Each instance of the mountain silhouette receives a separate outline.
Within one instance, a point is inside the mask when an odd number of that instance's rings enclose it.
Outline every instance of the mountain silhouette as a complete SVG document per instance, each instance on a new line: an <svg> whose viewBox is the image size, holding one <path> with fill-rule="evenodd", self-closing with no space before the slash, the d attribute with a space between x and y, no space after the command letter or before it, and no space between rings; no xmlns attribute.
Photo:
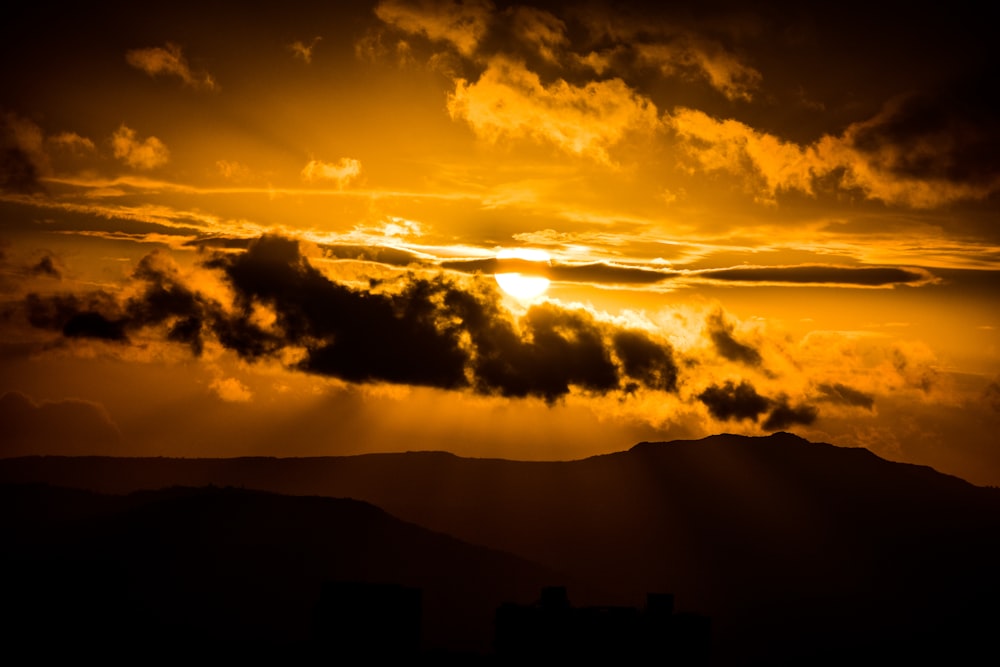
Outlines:
<svg viewBox="0 0 1000 667"><path fill-rule="evenodd" d="M476 655L490 651L494 610L503 602L534 597L544 585L566 577L511 555L470 544L399 520L369 503L347 499L287 496L235 488L172 488L115 496L37 484L0 486L0 544L4 643L40 652L65 650L72 656L84 646L99 654L171 647L203 650L280 651L280 661L289 664L289 650L310 656L317 639L315 613L325 590L351 601L350 615L332 609L333 619L376 613L381 600L391 603L396 589L416 591L420 604L413 635L424 639L414 650ZM342 632L328 649L335 658L345 639ZM374 647L392 647L393 636L380 636Z"/></svg>
<svg viewBox="0 0 1000 667"><path fill-rule="evenodd" d="M674 592L680 606L712 617L712 653L717 664L839 664L864 658L899 659L918 656L956 664L981 652L998 655L985 630L998 619L994 601L1000 591L1000 490L975 486L925 467L887 461L863 449L808 442L789 433L764 437L721 435L693 441L640 444L627 451L568 462L530 462L463 458L437 451L302 459L136 459L36 457L0 461L0 481L37 481L107 492L177 485L236 485L290 494L348 497L372 503L401 519L482 546L509 552L591 585L573 598L581 604L637 604L648 591Z"/></svg>

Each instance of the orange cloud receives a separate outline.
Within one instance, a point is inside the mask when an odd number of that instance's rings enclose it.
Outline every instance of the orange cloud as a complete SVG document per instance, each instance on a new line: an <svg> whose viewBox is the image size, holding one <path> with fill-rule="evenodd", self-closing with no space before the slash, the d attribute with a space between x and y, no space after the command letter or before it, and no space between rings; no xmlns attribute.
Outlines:
<svg viewBox="0 0 1000 667"><path fill-rule="evenodd" d="M570 43L566 35L566 27L565 23L549 12L530 7L519 6L512 9L512 22L514 32L524 41L534 46L541 57L550 62L558 63L561 51Z"/></svg>
<svg viewBox="0 0 1000 667"><path fill-rule="evenodd" d="M404 31L415 34L421 34L434 41L443 41L452 44L462 55L469 56L474 52L488 27L493 10L493 5L485 0L419 0L415 2L403 2L399 0L385 0L376 7L375 12L379 19Z"/></svg>
<svg viewBox="0 0 1000 667"><path fill-rule="evenodd" d="M136 131L122 124L112 136L112 145L114 156L129 166L138 169L148 170L164 165L169 161L169 151L164 143L158 138L151 136L143 140L139 139Z"/></svg>
<svg viewBox="0 0 1000 667"><path fill-rule="evenodd" d="M316 160L310 160L303 169L301 173L302 178L308 182L324 180L334 181L338 187L344 187L358 177L361 172L361 164L359 160L345 157L334 163L329 163Z"/></svg>
<svg viewBox="0 0 1000 667"><path fill-rule="evenodd" d="M592 82L579 86L560 79L547 86L521 62L498 56L491 60L486 70L477 81L457 80L455 92L448 99L448 107L451 117L465 119L480 137L493 141L506 137L524 137L550 142L568 153L587 156L602 162L612 163L608 150L633 130L650 131L658 127L657 109L651 101L632 90L620 78Z"/></svg>
<svg viewBox="0 0 1000 667"><path fill-rule="evenodd" d="M210 389L223 401L233 403L243 403L251 401L253 397L252 393L245 385L235 378L220 378L213 381L210 385Z"/></svg>
<svg viewBox="0 0 1000 667"><path fill-rule="evenodd" d="M860 189L868 198L918 208L930 208L961 199L981 199L1000 189L1000 176L978 181L946 178L930 172L924 173L897 168L902 152L915 150L934 151L944 159L947 147L887 141L870 148L858 140L865 132L884 123L886 111L870 120L853 124L840 136L825 135L812 144L804 146L755 129L737 120L718 120L699 110L679 108L666 118L666 123L678 133L689 156L704 170L729 172L743 177L759 203L775 204L777 195L781 190L796 190L812 195L817 179L832 174L837 176L840 187Z"/></svg>
<svg viewBox="0 0 1000 667"><path fill-rule="evenodd" d="M635 45L639 63L660 69L665 76L686 75L704 78L714 88L731 100L751 101L753 92L758 86L762 76L757 70L744 64L735 56L714 41L687 37L672 42L641 44Z"/></svg>
<svg viewBox="0 0 1000 667"><path fill-rule="evenodd" d="M76 133L70 132L64 132L48 138L49 143L56 147L66 150L73 153L87 153L95 151L96 147L93 141Z"/></svg>
<svg viewBox="0 0 1000 667"><path fill-rule="evenodd" d="M213 77L208 72L192 70L178 45L169 42L163 47L157 47L131 50L126 53L126 61L132 66L143 71L153 77L161 75L175 76L179 78L188 86L215 91L218 87Z"/></svg>
<svg viewBox="0 0 1000 667"><path fill-rule="evenodd" d="M305 64L310 64L312 60L312 54L313 50L322 37L317 36L313 38L308 45L298 39L292 42L288 47L295 57L302 59Z"/></svg>

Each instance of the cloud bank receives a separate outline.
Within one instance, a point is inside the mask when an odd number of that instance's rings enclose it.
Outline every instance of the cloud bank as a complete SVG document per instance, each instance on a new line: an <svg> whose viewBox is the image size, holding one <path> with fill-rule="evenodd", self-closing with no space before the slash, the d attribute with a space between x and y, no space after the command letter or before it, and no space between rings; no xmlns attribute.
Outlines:
<svg viewBox="0 0 1000 667"><path fill-rule="evenodd" d="M551 403L575 390L592 393L631 392L641 387L671 392L677 389L678 370L671 345L644 331L618 327L599 320L585 310L569 310L550 304L535 305L519 320L500 305L501 298L491 280L476 280L461 284L443 274L428 278L409 273L394 280L372 281L370 290L358 290L331 280L308 261L295 240L268 235L253 241L244 252L215 254L203 264L221 275L234 297L224 304L185 282L175 264L161 252L146 256L132 274L136 285L130 297L120 300L100 291L84 295L27 296L27 318L34 327L60 332L66 338L90 338L126 345L140 331L156 327L170 341L187 345L196 356L211 339L246 360L281 359L297 370L358 383L383 382L472 391L486 395L541 398Z"/></svg>

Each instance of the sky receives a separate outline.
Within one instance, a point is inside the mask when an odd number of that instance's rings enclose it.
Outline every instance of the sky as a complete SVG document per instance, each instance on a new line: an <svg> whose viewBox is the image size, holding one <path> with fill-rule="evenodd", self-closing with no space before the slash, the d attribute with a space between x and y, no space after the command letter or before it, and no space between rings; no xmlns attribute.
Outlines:
<svg viewBox="0 0 1000 667"><path fill-rule="evenodd" d="M673 3L654 8L631 2L525 3L384 0L376 2L304 3L102 3L101 8L21 2L0 28L0 418L0 455L300 456L431 449L478 457L572 459L626 449L637 442L785 431L958 475L977 484L1000 485L1000 224L1000 127L988 23L971 8L859 3Z"/></svg>

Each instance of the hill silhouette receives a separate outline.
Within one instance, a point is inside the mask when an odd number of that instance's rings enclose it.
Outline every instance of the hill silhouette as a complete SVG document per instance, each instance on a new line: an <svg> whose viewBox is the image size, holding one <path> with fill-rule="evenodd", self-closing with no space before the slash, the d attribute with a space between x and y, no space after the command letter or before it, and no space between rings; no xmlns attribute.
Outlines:
<svg viewBox="0 0 1000 667"><path fill-rule="evenodd" d="M864 449L842 448L781 433L766 437L722 435L695 441L642 443L627 451L569 462L529 462L462 458L438 451L305 459L250 458L221 460L74 458L25 458L0 461L0 481L36 481L113 492L180 484L238 485L283 493L350 497L373 503L399 518L486 547L505 550L594 586L573 599L583 604L636 604L647 591L674 592L681 605L712 617L713 654L718 664L837 664L862 657L932 657L954 665L980 652L998 654L984 630L998 619L993 602L1000 591L1000 490L975 486L929 468L887 461Z"/></svg>
<svg viewBox="0 0 1000 667"><path fill-rule="evenodd" d="M362 610L365 597L385 598L386 586L407 586L423 598L415 636L423 636L422 651L482 655L490 651L494 610L504 601L530 598L559 574L511 555L480 547L398 520L372 504L346 499L289 496L232 488L173 488L115 496L37 484L0 486L0 555L4 645L28 647L34 654L65 651L48 657L66 657L113 652L120 658L136 650L155 660L163 650L238 651L253 654L272 650L283 664L295 663L288 651L301 658L312 655L316 638L313 614L324 590L336 583ZM385 636L378 645L389 646L393 638Z"/></svg>

